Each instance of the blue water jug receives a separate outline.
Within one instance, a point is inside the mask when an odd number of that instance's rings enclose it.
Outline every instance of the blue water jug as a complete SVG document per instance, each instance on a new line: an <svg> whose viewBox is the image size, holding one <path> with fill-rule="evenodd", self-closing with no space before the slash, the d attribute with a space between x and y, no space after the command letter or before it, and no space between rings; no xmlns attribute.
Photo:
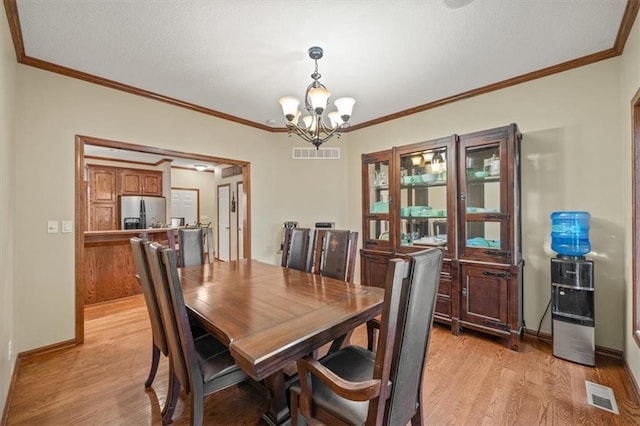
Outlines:
<svg viewBox="0 0 640 426"><path fill-rule="evenodd" d="M552 225L551 228L551 248L560 255L571 256L582 256L591 251L591 247L589 239L590 215L588 212L576 211L558 211L551 214Z"/></svg>

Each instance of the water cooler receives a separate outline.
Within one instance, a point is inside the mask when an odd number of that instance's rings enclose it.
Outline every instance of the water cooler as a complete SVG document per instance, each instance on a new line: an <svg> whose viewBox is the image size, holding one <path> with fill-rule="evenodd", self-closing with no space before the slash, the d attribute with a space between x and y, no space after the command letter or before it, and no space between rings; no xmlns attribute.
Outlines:
<svg viewBox="0 0 640 426"><path fill-rule="evenodd" d="M553 348L554 356L584 365L595 366L595 308L594 263L583 256L591 250L588 234L590 215L586 212L555 212L551 215L552 221L552 249L558 253L557 257L551 259L551 292Z"/></svg>

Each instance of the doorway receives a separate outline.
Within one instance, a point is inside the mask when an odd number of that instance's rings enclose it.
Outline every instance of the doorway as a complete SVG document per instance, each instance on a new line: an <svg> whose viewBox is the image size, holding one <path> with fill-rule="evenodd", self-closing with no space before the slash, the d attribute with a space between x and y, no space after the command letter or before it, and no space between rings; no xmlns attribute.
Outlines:
<svg viewBox="0 0 640 426"><path fill-rule="evenodd" d="M250 222L250 163L245 161L222 158L206 155L164 149L79 135L75 136L75 220L76 224L75 245L75 344L84 343L84 314L85 272L84 266L85 250L85 233L88 229L87 210L87 175L85 153L85 146L107 148L115 153L129 153L132 158L142 155L159 157L166 161L166 159L183 162L189 160L195 163L204 163L240 166L242 170L242 179L244 183L242 196L245 200L242 225L244 232L243 246L248 257L251 253ZM137 164L138 160L129 159L124 161L130 164ZM170 191L170 186L164 189Z"/></svg>
<svg viewBox="0 0 640 426"><path fill-rule="evenodd" d="M230 220L230 184L224 184L217 187L217 199L218 211L217 215L218 221L218 260L225 261L230 261L230 245L231 241Z"/></svg>

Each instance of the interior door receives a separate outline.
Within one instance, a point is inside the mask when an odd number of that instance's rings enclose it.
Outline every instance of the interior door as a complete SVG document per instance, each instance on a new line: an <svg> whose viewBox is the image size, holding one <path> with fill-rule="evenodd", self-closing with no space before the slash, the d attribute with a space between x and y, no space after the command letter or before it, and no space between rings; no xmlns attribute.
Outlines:
<svg viewBox="0 0 640 426"><path fill-rule="evenodd" d="M237 258L240 259L245 258L244 251L244 233L243 229L244 223L244 191L243 182L237 182L237 189L236 191L237 197L237 251L238 249Z"/></svg>
<svg viewBox="0 0 640 426"><path fill-rule="evenodd" d="M228 261L230 257L230 185L228 184L218 186L217 202L218 208L218 259L222 261Z"/></svg>
<svg viewBox="0 0 640 426"><path fill-rule="evenodd" d="M198 214L199 192L197 189L178 189L172 188L171 193L171 218L185 218L184 224L193 224L198 222Z"/></svg>

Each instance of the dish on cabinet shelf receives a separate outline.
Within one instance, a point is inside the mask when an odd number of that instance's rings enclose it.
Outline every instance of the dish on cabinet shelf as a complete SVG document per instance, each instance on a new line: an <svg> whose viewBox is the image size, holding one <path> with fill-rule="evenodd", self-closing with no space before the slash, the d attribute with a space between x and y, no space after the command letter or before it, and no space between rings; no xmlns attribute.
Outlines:
<svg viewBox="0 0 640 426"><path fill-rule="evenodd" d="M436 245L440 246L442 245L446 245L447 241L446 238L432 237L421 237L421 238L413 240L414 245L415 244Z"/></svg>
<svg viewBox="0 0 640 426"><path fill-rule="evenodd" d="M472 207L467 207L466 210L467 213L498 213L500 209L492 208Z"/></svg>

